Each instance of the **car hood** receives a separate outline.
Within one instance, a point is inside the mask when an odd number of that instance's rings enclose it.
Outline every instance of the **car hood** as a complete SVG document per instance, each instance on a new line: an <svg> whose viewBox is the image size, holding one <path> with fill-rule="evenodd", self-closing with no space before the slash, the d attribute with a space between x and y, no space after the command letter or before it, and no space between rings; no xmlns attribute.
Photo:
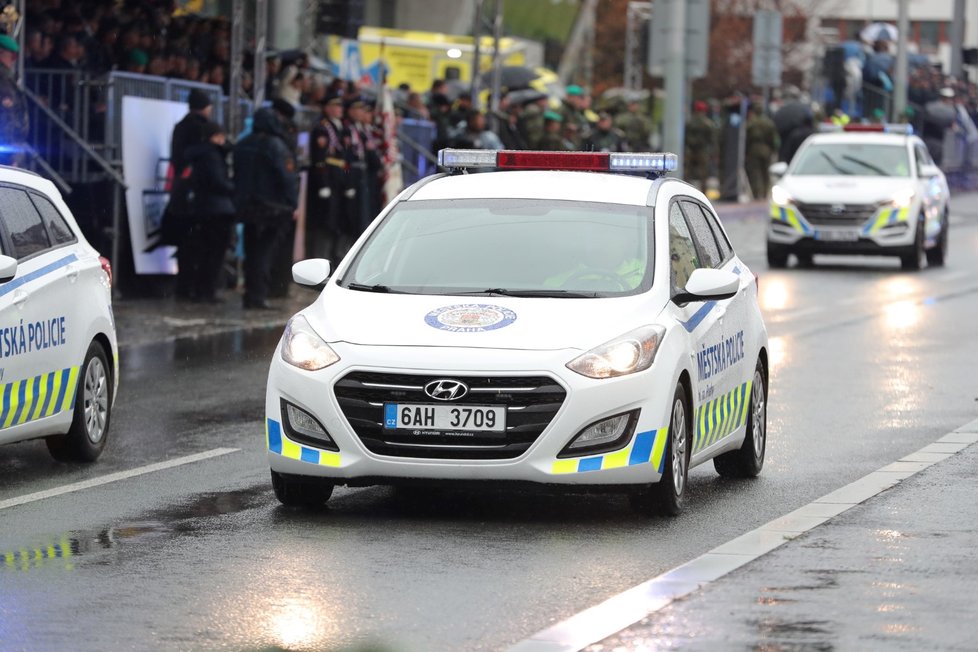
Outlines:
<svg viewBox="0 0 978 652"><path fill-rule="evenodd" d="M650 311L648 294L625 297L588 299L436 296L383 294L348 290L330 283L315 303L301 312L326 342L343 342L362 345L397 346L467 347L530 350L589 349L622 334L631 328L653 323L660 310Z"/></svg>
<svg viewBox="0 0 978 652"><path fill-rule="evenodd" d="M778 182L796 202L815 204L837 203L846 204L871 204L890 200L902 189L912 186L913 182L910 178L847 176L789 176Z"/></svg>

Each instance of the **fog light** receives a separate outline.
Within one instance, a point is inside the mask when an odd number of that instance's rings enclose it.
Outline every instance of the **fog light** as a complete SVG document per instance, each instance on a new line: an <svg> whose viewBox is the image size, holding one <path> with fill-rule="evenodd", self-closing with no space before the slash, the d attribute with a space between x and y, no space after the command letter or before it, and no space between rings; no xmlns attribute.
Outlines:
<svg viewBox="0 0 978 652"><path fill-rule="evenodd" d="M338 447L322 425L310 414L294 405L283 400L282 403L283 419L287 436L294 441L305 443L327 450L338 451Z"/></svg>
<svg viewBox="0 0 978 652"><path fill-rule="evenodd" d="M637 421L638 410L613 416L591 424L578 433L557 457L568 457L579 456L586 453L608 452L621 448L631 439Z"/></svg>

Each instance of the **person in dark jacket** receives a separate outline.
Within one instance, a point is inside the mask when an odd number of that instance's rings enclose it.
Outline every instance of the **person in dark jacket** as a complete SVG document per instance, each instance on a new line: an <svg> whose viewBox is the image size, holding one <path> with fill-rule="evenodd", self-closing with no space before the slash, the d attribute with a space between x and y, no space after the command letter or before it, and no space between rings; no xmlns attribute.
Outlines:
<svg viewBox="0 0 978 652"><path fill-rule="evenodd" d="M204 129L210 119L212 111L211 101L208 95L199 89L192 89L189 95L188 102L189 112L182 120L175 125L172 135L171 144L170 164L174 172L178 174L182 171L185 164L184 153L187 148L205 142Z"/></svg>
<svg viewBox="0 0 978 652"><path fill-rule="evenodd" d="M259 109L254 115L252 132L236 144L233 151L235 182L235 203L239 218L244 223L245 281L244 308L267 309L271 307L267 302L272 256L285 232L289 231L294 220L298 197L298 183L295 158L290 147L284 123L271 109Z"/></svg>
<svg viewBox="0 0 978 652"><path fill-rule="evenodd" d="M204 128L205 142L188 148L185 153L186 164L191 167L190 182L193 194L188 231L178 249L179 277L185 277L183 283L177 282L188 288L192 300L205 303L219 303L223 301L216 293L220 285L220 274L229 244L235 209L233 202L234 186L228 174L226 136L220 125L209 121Z"/></svg>
<svg viewBox="0 0 978 652"><path fill-rule="evenodd" d="M343 111L343 98L337 94L327 98L323 105L323 114L319 123L312 131L310 141L310 161L305 240L307 258L325 257L336 263L342 256L341 233L351 230L346 223L344 206L348 180L347 168L349 133L342 121Z"/></svg>

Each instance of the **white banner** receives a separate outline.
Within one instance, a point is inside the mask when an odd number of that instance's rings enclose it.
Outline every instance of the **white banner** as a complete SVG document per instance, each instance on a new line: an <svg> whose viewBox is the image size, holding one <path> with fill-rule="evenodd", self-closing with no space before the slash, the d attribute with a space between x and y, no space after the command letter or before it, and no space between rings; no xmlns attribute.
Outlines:
<svg viewBox="0 0 978 652"><path fill-rule="evenodd" d="M169 158L173 128L188 112L187 103L125 96L122 103L122 153L123 173L127 185L126 204L135 270L136 274L176 274L177 268L173 247L160 247L146 254L144 250L150 242L147 234L159 227L159 220L166 197L160 193L166 168L160 165L160 160Z"/></svg>

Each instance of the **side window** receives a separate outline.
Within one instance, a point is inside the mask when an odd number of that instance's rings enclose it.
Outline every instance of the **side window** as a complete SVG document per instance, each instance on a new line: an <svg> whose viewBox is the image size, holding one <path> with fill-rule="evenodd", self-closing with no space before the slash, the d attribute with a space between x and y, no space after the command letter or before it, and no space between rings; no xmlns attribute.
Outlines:
<svg viewBox="0 0 978 652"><path fill-rule="evenodd" d="M47 228L49 236L55 245L59 245L74 242L76 238L64 218L50 200L46 197L33 193L30 195L34 204L41 216L44 223Z"/></svg>
<svg viewBox="0 0 978 652"><path fill-rule="evenodd" d="M13 256L20 260L38 252L50 248L51 244L40 215L34 207L25 191L9 187L0 187L0 213L8 231L14 249Z"/></svg>
<svg viewBox="0 0 978 652"><path fill-rule="evenodd" d="M674 202L670 208L669 219L669 225L671 276L672 292L676 292L684 288L693 271L701 266L693 239L683 215L678 202Z"/></svg>
<svg viewBox="0 0 978 652"><path fill-rule="evenodd" d="M707 222L706 217L698 205L692 202L681 202L683 210L687 217L694 241L699 252L704 266L717 267L722 264L723 258L720 253L713 231Z"/></svg>
<svg viewBox="0 0 978 652"><path fill-rule="evenodd" d="M700 205L700 208L704 215L714 234L722 261L727 261L733 254L733 249L728 240L721 227L718 219L712 211Z"/></svg>
<svg viewBox="0 0 978 652"><path fill-rule="evenodd" d="M918 171L918 175L920 170L921 166L933 164L928 152L925 148L919 145L915 145L915 155Z"/></svg>

